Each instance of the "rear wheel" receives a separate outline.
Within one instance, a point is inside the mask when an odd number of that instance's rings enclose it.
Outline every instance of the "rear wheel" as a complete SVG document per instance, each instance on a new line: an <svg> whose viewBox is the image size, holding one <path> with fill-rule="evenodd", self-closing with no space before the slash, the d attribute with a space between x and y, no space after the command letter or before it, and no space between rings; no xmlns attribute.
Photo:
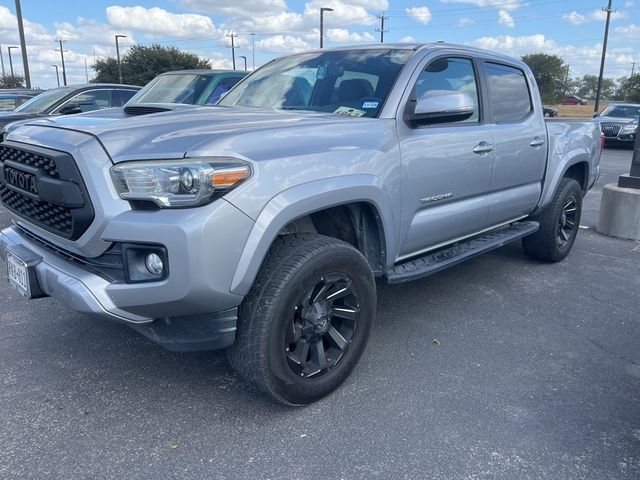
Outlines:
<svg viewBox="0 0 640 480"><path fill-rule="evenodd" d="M582 191L577 181L569 178L563 178L550 205L540 214L531 219L540 222L540 227L538 231L524 238L522 242L525 251L530 257L552 262L556 262L565 258L571 250L577 234L580 222L582 203Z"/></svg>
<svg viewBox="0 0 640 480"><path fill-rule="evenodd" d="M348 244L337 239L311 234L283 236L274 243L251 291L241 306L235 343L228 351L228 356L233 367L245 380L282 403L297 405L308 404L326 395L338 387L348 376L358 361L366 345L375 316L376 302L375 282L369 264L359 251Z"/></svg>

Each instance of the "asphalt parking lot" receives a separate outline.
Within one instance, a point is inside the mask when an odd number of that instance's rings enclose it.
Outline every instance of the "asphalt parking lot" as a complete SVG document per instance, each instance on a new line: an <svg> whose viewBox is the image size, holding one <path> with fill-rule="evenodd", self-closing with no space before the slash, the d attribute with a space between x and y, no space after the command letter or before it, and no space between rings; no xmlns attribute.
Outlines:
<svg viewBox="0 0 640 480"><path fill-rule="evenodd" d="M367 351L352 377L333 395L309 407L294 409L276 406L238 381L221 353L176 354L163 350L127 328L75 314L50 299L25 302L0 279L0 479L160 478L441 479L640 479L640 243L609 238L595 232L602 186L630 168L630 150L607 150L603 158L603 175L586 198L581 230L571 255L558 265L535 262L526 257L516 243L424 280L398 286L380 286L377 324ZM10 224L6 212L0 208L0 227Z"/></svg>

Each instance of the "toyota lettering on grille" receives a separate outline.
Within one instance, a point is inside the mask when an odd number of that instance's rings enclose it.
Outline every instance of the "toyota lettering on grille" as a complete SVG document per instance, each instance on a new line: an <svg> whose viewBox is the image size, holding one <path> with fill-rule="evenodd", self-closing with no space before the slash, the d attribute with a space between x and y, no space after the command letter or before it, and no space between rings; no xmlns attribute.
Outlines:
<svg viewBox="0 0 640 480"><path fill-rule="evenodd" d="M39 193L38 188L37 179L35 175L15 169L5 165L5 180L7 184L22 190L36 195Z"/></svg>

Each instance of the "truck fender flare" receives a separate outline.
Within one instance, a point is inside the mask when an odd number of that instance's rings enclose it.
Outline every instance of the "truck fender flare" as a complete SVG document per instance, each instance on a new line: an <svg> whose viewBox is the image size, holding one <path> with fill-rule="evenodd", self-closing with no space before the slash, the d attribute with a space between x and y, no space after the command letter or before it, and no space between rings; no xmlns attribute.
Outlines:
<svg viewBox="0 0 640 480"><path fill-rule="evenodd" d="M575 149L563 155L556 168L553 168L553 176L543 186L543 190L539 204L534 213L537 213L545 208L551 202L562 179L571 167L579 163L585 163L587 170L587 179L591 173L589 169L591 154L588 149Z"/></svg>
<svg viewBox="0 0 640 480"><path fill-rule="evenodd" d="M391 208L392 202L382 186L382 182L378 177L371 175L347 175L314 181L295 186L280 193L271 199L260 212L245 244L231 284L230 292L241 295L248 294L270 247L280 231L291 222L304 216L323 209L356 202L368 203L377 209L383 229L382 235L390 258L397 249L397 230L394 220L395 216Z"/></svg>

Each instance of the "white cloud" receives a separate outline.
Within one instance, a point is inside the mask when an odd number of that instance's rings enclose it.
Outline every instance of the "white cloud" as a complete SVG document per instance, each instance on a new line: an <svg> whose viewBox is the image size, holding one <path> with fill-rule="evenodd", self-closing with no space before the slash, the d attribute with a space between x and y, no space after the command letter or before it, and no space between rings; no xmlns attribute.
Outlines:
<svg viewBox="0 0 640 480"><path fill-rule="evenodd" d="M636 3L632 0L627 0L624 5L625 8L630 8L634 6L635 4Z"/></svg>
<svg viewBox="0 0 640 480"><path fill-rule="evenodd" d="M459 27L463 27L471 25L475 23L475 21L473 18L465 17L461 17L457 23L458 28Z"/></svg>
<svg viewBox="0 0 640 480"><path fill-rule="evenodd" d="M196 14L178 14L156 7L148 9L140 6L130 7L110 6L106 8L107 18L111 26L156 35L165 35L173 37L187 37L197 35L214 35L220 33L209 17Z"/></svg>
<svg viewBox="0 0 640 480"><path fill-rule="evenodd" d="M586 74L597 75L599 67L602 45L598 43L590 46L579 47L572 45L559 45L553 40L548 38L543 34L536 34L528 36L512 36L482 37L469 43L474 46L506 54L517 58L530 53L551 53L564 59L566 63L570 65L570 74L575 77ZM633 47L612 48L608 50L604 76L616 78L628 74L630 56L634 51Z"/></svg>
<svg viewBox="0 0 640 480"><path fill-rule="evenodd" d="M402 37L399 41L399 43L417 43L416 39L414 37L410 36L404 36L406 37Z"/></svg>
<svg viewBox="0 0 640 480"><path fill-rule="evenodd" d="M439 0L443 3L447 4L456 3L467 4L471 4L475 5L479 7L490 7L499 8L507 10L515 10L524 4L516 2L517 0L512 1L506 0Z"/></svg>
<svg viewBox="0 0 640 480"><path fill-rule="evenodd" d="M354 32L350 32L346 29L338 28L336 29L328 29L325 33L325 38L330 41L337 42L369 42L374 41L374 37L370 33L366 32L361 34Z"/></svg>
<svg viewBox="0 0 640 480"><path fill-rule="evenodd" d="M404 9L408 15L416 21L425 25L429 23L432 17L431 12L428 7L424 6L420 7L413 7Z"/></svg>
<svg viewBox="0 0 640 480"><path fill-rule="evenodd" d="M563 15L562 19L574 25L581 25L597 21L601 22L606 20L606 12L599 10L595 10L585 15L581 14L575 11ZM627 17L627 13L623 11L616 11L611 13L611 21L619 20Z"/></svg>
<svg viewBox="0 0 640 480"><path fill-rule="evenodd" d="M307 42L297 37L285 35L275 35L256 41L256 48L257 48L271 52L282 53L298 52L310 49L311 47Z"/></svg>
<svg viewBox="0 0 640 480"><path fill-rule="evenodd" d="M515 27L515 23L513 17L505 10L499 10L498 15L499 18L498 23L505 26L510 28L514 28Z"/></svg>
<svg viewBox="0 0 640 480"><path fill-rule="evenodd" d="M272 15L277 14L286 10L286 4L285 0L181 0L181 3L184 8L194 12L221 14L233 16L252 16L257 13L261 15Z"/></svg>
<svg viewBox="0 0 640 480"><path fill-rule="evenodd" d="M626 26L616 27L614 31L616 35L616 39L627 41L640 42L640 25L630 24Z"/></svg>

